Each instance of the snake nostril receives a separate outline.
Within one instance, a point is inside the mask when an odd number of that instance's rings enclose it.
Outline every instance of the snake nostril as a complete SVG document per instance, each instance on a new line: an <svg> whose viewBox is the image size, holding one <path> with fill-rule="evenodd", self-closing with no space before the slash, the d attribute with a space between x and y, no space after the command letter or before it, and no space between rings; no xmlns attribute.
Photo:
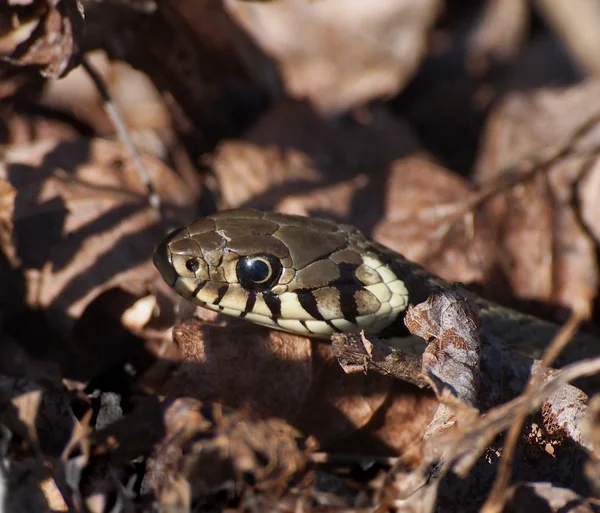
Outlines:
<svg viewBox="0 0 600 513"><path fill-rule="evenodd" d="M167 243L163 240L155 248L153 256L153 262L167 284L173 286L177 279L177 275L173 267L171 255Z"/></svg>

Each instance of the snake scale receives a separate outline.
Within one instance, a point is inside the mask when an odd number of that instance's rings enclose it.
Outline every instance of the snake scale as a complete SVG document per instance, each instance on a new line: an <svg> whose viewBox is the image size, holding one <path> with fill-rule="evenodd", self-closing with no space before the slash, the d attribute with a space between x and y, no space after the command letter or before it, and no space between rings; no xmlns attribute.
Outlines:
<svg viewBox="0 0 600 513"><path fill-rule="evenodd" d="M332 333L363 331L383 338L408 335L403 321L408 305L422 303L435 290L443 289L447 283L401 255L367 237L354 227L325 220L260 211L239 209L219 212L192 223L170 234L156 246L153 261L166 283L187 300L206 308L276 329L319 338L328 338ZM538 357L557 331L557 325L501 306L473 294L479 310L482 338L494 336L521 353ZM569 360L597 354L598 339L581 333Z"/></svg>

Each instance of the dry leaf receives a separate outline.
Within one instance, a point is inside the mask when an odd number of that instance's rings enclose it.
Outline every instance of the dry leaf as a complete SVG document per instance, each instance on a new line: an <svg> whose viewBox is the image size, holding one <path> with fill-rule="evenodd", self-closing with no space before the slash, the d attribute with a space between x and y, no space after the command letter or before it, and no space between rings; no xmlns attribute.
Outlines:
<svg viewBox="0 0 600 513"><path fill-rule="evenodd" d="M428 393L424 393L413 387L376 374L346 376L338 365L330 346L303 337L275 331L231 319L223 326L192 319L174 328L174 338L184 359L166 382L159 389L160 393L170 395L187 395L208 402L217 401L231 407L249 407L263 417L281 417L296 425L310 438L307 443L314 450L324 447L352 451L357 447L370 447L379 452L400 452L421 436L435 408L435 402ZM397 430L401 424L402 436L393 437L388 430ZM361 437L365 440L360 444L350 441ZM386 416L386 423L381 423L381 416ZM392 419L392 412L398 415Z"/></svg>
<svg viewBox="0 0 600 513"><path fill-rule="evenodd" d="M230 411L217 405L206 407L196 400L182 397L167 404L164 414L166 433L149 462L151 484L163 506L184 503L196 503L207 500L220 491L239 492L246 484L269 494L280 493L287 487L291 478L304 467L305 462L296 445L296 432L285 423L277 420L261 421L243 412Z"/></svg>
<svg viewBox="0 0 600 513"><path fill-rule="evenodd" d="M139 297L146 293L151 283L160 284L151 261L152 248L164 233L155 212L148 208L144 188L126 150L120 144L98 139L63 143L48 141L36 145L11 148L5 154L0 173L17 191L14 208L14 231L10 234L12 241L2 250L15 252L25 276L27 303L33 308L44 308L49 320L68 335L73 325L90 303L102 293L115 287ZM190 220L191 191L173 172L158 160L147 157L145 161L158 191L166 205L181 221Z"/></svg>
<svg viewBox="0 0 600 513"><path fill-rule="evenodd" d="M429 297L426 302L408 308L405 320L406 325L411 333L425 339L428 343L422 358L423 374L430 383L439 398L447 393L471 407L478 407L480 356L480 348L479 323L477 306L468 293L459 286L451 286Z"/></svg>
<svg viewBox="0 0 600 513"><path fill-rule="evenodd" d="M596 245L600 245L600 159L594 159L587 171L580 181L577 188L578 200L581 207L581 219L587 229L594 238Z"/></svg>
<svg viewBox="0 0 600 513"><path fill-rule="evenodd" d="M503 62L514 59L523 45L529 22L529 7L526 0L488 0L485 4L485 9L471 38L468 48L468 65L471 70L480 73L487 71L496 60Z"/></svg>
<svg viewBox="0 0 600 513"><path fill-rule="evenodd" d="M533 511L538 511L542 508L549 513L594 513L597 509L597 505L594 500L585 498L568 489L545 482L521 483L516 485L509 491L510 497L507 502L506 507L512 513L530 513Z"/></svg>
<svg viewBox="0 0 600 513"><path fill-rule="evenodd" d="M598 284L595 245L588 231L582 224L574 190L595 158L600 132L597 122L600 118L600 105L597 101L600 86L593 81L562 90L544 90L529 94L513 93L497 108L488 125L477 168L477 180L487 183L488 190L500 189L502 180L515 181L516 185L510 186L487 202L486 207L491 216L501 224L501 266L515 294L521 298L559 305L589 312Z"/></svg>
<svg viewBox="0 0 600 513"><path fill-rule="evenodd" d="M387 171L390 164L397 159L418 149L417 138L406 124L380 109L365 114L365 118L340 123L322 118L305 103L285 102L277 103L242 141L228 141L223 143L209 162L218 180L222 208L232 208L244 206L290 213L331 217L349 222L369 231L383 213L381 202L372 200L387 191Z"/></svg>
<svg viewBox="0 0 600 513"><path fill-rule="evenodd" d="M278 63L287 89L294 98L308 98L321 112L332 113L344 111L378 97L394 95L408 82L424 55L427 35L440 10L441 2L434 0L379 0L365 3L360 0L330 0L322 2L288 2L263 5L229 0L226 5L233 18L245 28Z"/></svg>
<svg viewBox="0 0 600 513"><path fill-rule="evenodd" d="M38 67L43 76L53 78L61 77L78 64L79 54L79 49L82 45L82 37L84 16L82 4L77 0L31 0L32 11L21 10L13 6L14 11L9 15L13 23L10 31L0 35L0 57L13 64ZM27 14L31 15L33 11L34 15L30 18L20 19L22 15Z"/></svg>
<svg viewBox="0 0 600 513"><path fill-rule="evenodd" d="M275 416L291 420L295 419L312 383L312 343L308 338L275 331L241 321L233 320L222 326L191 319L175 327L173 333L174 341L182 355L183 361L161 390L162 394L177 396L184 395L197 398L204 402L219 402L231 407L249 406L263 417Z"/></svg>
<svg viewBox="0 0 600 513"><path fill-rule="evenodd" d="M377 225L373 233L375 239L412 260L421 264L450 282L456 281L485 283L493 269L496 255L495 236L493 228L479 209L472 210L471 205L476 194L466 181L442 167L423 157L414 156L396 160L390 168L387 187L384 197L385 205L385 216Z"/></svg>
<svg viewBox="0 0 600 513"><path fill-rule="evenodd" d="M167 101L176 130L190 139L188 149L195 158L210 150L223 138L237 134L259 115L267 100L267 91L278 90L276 72L272 63L258 50L250 37L228 14L221 0L210 0L200 3L177 0L166 2L156 2L156 10L140 24L124 26L127 37L123 42L129 49L128 61L137 69L141 69L161 91L168 92ZM108 29L101 24L99 30L103 36ZM115 38L122 38L122 33L110 33ZM116 20L111 19L108 23L111 29Z"/></svg>

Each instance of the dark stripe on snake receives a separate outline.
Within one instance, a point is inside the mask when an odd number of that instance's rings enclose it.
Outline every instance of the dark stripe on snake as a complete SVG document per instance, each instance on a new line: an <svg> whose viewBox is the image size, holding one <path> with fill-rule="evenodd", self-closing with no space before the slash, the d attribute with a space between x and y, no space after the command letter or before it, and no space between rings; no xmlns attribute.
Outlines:
<svg viewBox="0 0 600 513"><path fill-rule="evenodd" d="M346 290L340 290L339 296L340 300L340 308L344 318L349 321L356 324L356 318L359 313L357 304L354 295L356 289L348 287Z"/></svg>
<svg viewBox="0 0 600 513"><path fill-rule="evenodd" d="M281 303L280 299L277 295L269 293L263 294L263 298L267 306L272 313L272 317L276 320L281 317Z"/></svg>
<svg viewBox="0 0 600 513"><path fill-rule="evenodd" d="M330 285L346 285L355 284L359 286L364 286L364 284L356 277L355 270L357 266L354 264L345 262L341 262L337 264L339 274L339 277L332 281Z"/></svg>
<svg viewBox="0 0 600 513"><path fill-rule="evenodd" d="M300 304L306 312L312 316L316 320L320 320L324 322L329 326L336 332L341 332L331 321L324 318L318 309L318 303L316 298L310 290L306 289L298 289L296 293ZM308 327L307 328L308 331L312 331Z"/></svg>
<svg viewBox="0 0 600 513"><path fill-rule="evenodd" d="M212 300L214 305L219 305L229 288L229 284L225 284L223 285L217 289L217 295L216 299Z"/></svg>
<svg viewBox="0 0 600 513"><path fill-rule="evenodd" d="M207 281L203 281L205 282L202 282L196 287L192 293L192 297L197 297L197 295L207 283Z"/></svg>
<svg viewBox="0 0 600 513"><path fill-rule="evenodd" d="M318 304L316 298L310 290L306 289L298 289L296 293L300 304L305 311L315 319L320 320L324 320L324 319L318 308Z"/></svg>
<svg viewBox="0 0 600 513"><path fill-rule="evenodd" d="M244 309L245 310L240 313L240 317L243 318L244 317L253 310L256 300L256 294L252 292L248 292L248 295L246 303Z"/></svg>

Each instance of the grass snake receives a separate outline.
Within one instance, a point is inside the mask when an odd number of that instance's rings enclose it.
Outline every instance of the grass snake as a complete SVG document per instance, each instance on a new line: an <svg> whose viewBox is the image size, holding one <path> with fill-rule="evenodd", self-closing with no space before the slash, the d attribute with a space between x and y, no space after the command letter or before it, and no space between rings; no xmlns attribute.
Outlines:
<svg viewBox="0 0 600 513"><path fill-rule="evenodd" d="M447 286L446 282L394 251L370 239L354 227L325 220L252 210L239 209L219 212L192 223L170 234L156 246L153 261L166 283L187 300L206 308L276 329L319 338L328 338L333 332L360 332L385 338L408 335L403 320L408 305L424 302L432 291ZM479 310L482 338L494 336L521 353L538 357L557 331L557 325L496 304L473 294ZM598 340L591 335L579 334L570 360L598 353Z"/></svg>

